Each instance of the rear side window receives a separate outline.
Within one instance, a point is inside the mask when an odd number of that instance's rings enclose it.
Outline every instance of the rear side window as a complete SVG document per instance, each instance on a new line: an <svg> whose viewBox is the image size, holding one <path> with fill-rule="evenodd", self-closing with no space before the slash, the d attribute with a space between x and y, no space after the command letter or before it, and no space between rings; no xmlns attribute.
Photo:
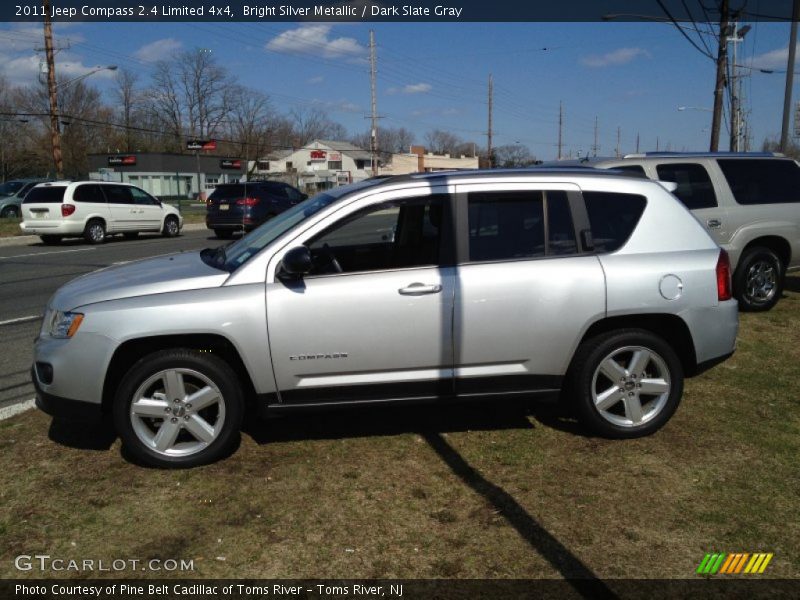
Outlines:
<svg viewBox="0 0 800 600"><path fill-rule="evenodd" d="M661 164L656 167L658 178L663 181L677 182L678 188L672 193L689 209L713 208L717 206L717 200L710 177L704 166L697 164Z"/></svg>
<svg viewBox="0 0 800 600"><path fill-rule="evenodd" d="M110 185L103 186L103 190L109 204L133 204L133 198L131 194L131 188L126 186Z"/></svg>
<svg viewBox="0 0 800 600"><path fill-rule="evenodd" d="M736 202L741 205L780 203L793 203L800 202L800 168L793 160L767 159L719 159L718 163L728 182Z"/></svg>
<svg viewBox="0 0 800 600"><path fill-rule="evenodd" d="M100 185L79 185L73 193L73 200L77 202L99 204L107 202Z"/></svg>
<svg viewBox="0 0 800 600"><path fill-rule="evenodd" d="M541 257L548 255L573 254L578 251L566 192L525 191L521 192L494 192L469 194L468 204L469 208L469 258L470 262L509 260Z"/></svg>
<svg viewBox="0 0 800 600"><path fill-rule="evenodd" d="M640 195L616 193L612 192L585 192L583 194L588 214L595 252L602 253L613 252L625 244L633 232L641 217L647 202L645 197Z"/></svg>
<svg viewBox="0 0 800 600"><path fill-rule="evenodd" d="M24 204L57 203L62 203L66 188L65 186L48 186L33 188L26 196L23 201Z"/></svg>

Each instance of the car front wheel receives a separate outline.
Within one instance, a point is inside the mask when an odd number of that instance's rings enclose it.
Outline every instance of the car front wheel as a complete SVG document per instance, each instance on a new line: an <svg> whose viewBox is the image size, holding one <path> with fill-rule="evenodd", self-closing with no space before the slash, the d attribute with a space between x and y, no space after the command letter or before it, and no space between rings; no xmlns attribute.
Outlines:
<svg viewBox="0 0 800 600"><path fill-rule="evenodd" d="M629 329L602 334L584 342L579 348L569 374L568 387L581 423L595 433L608 438L633 438L652 434L666 424L678 407L683 391L683 368L674 350L661 338L645 330Z"/></svg>
<svg viewBox="0 0 800 600"><path fill-rule="evenodd" d="M227 363L216 356L187 349L170 349L154 353L139 360L124 377L118 390L113 408L115 426L125 447L133 457L148 465L167 468L185 468L213 462L227 455L237 443L243 415L244 405L241 388L235 374Z"/></svg>
<svg viewBox="0 0 800 600"><path fill-rule="evenodd" d="M741 310L746 311L766 311L775 306L781 296L783 285L783 267L780 259L774 251L765 247L755 247L746 251L740 260L734 276L734 291Z"/></svg>

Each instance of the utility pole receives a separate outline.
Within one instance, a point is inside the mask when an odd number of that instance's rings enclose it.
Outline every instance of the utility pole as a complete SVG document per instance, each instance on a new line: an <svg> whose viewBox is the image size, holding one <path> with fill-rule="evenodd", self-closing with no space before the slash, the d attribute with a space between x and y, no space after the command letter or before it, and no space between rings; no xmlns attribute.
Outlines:
<svg viewBox="0 0 800 600"><path fill-rule="evenodd" d="M488 81L488 119L487 142L487 158L489 169L493 168L493 149L492 145L493 137L492 125L493 119L493 77L490 73Z"/></svg>
<svg viewBox="0 0 800 600"><path fill-rule="evenodd" d="M559 105L559 119L558 140L558 144L557 159L560 160L562 159L563 125L563 104L560 100Z"/></svg>
<svg viewBox="0 0 800 600"><path fill-rule="evenodd" d="M737 69L736 65L737 51L737 44L739 40L737 19L738 15L734 14L734 19L730 26L732 34L728 39L728 42L733 44L732 56L731 75L729 83L730 107L730 135L729 150L732 152L738 152L739 124L739 101L737 86Z"/></svg>
<svg viewBox="0 0 800 600"><path fill-rule="evenodd" d="M371 131L370 138L372 170L373 176L378 176L377 144L377 116L376 93L376 57L374 31L370 29L370 70L371 92Z"/></svg>
<svg viewBox="0 0 800 600"><path fill-rule="evenodd" d="M785 88L783 115L780 145L780 151L785 153L788 148L789 120L791 109L791 104L796 52L797 36L797 24L800 19L800 0L794 0L793 5L793 12L790 33L789 48Z"/></svg>
<svg viewBox="0 0 800 600"><path fill-rule="evenodd" d="M727 65L727 46L729 10L729 0L721 0L720 12L719 40L716 71L716 77L710 145L710 152L716 152L719 148L719 141L722 116L724 93L724 89L726 82L726 77L725 73Z"/></svg>
<svg viewBox="0 0 800 600"><path fill-rule="evenodd" d="M598 118L596 115L595 119L594 132L594 142L591 149L592 155L596 157L599 149L598 140Z"/></svg>
<svg viewBox="0 0 800 600"><path fill-rule="evenodd" d="M50 123L52 152L54 164L56 179L63 179L64 175L63 168L63 163L59 125L54 54L52 30L52 25L50 17L50 0L44 0L43 4L44 12L44 31L45 51L48 70L48 82Z"/></svg>
<svg viewBox="0 0 800 600"><path fill-rule="evenodd" d="M619 125L617 128L617 136L616 153L616 158L620 158L621 154L620 153L621 131L621 129Z"/></svg>
<svg viewBox="0 0 800 600"><path fill-rule="evenodd" d="M638 154L640 151L640 136L639 132L637 132L636 141L636 147L635 152Z"/></svg>

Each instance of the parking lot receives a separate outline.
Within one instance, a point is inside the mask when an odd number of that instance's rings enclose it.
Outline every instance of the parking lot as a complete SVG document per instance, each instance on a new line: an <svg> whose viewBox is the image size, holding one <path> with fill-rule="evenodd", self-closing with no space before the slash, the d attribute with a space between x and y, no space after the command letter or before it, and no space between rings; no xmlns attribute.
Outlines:
<svg viewBox="0 0 800 600"><path fill-rule="evenodd" d="M555 405L458 405L293 416L261 422L249 416L239 449L226 461L189 471L171 472L140 468L121 455L118 440L101 429L56 422L33 410L0 422L0 534L6 542L0 553L3 577L27 576L14 569L13 556L39 552L61 557L192 559L195 577L347 577L557 578L564 577L684 578L692 576L706 552L774 552L768 573L774 578L800 577L798 470L800 408L797 403L800 352L800 278L789 277L784 299L768 314L743 314L737 352L732 359L687 384L683 404L664 430L651 437L629 441L611 441L589 437ZM3 279L4 301L16 294L31 299L31 314L41 310L49 291L27 279L37 275L53 288L75 274L138 255L167 251L167 243L146 240L108 244L97 250L68 253L86 246L65 246L49 256L39 247L29 251L40 256L3 259L0 264L15 280ZM36 323L4 326L4 361L25 370ZM202 232L181 237L173 243L196 248L215 243ZM188 575L162 572L159 577Z"/></svg>
<svg viewBox="0 0 800 600"><path fill-rule="evenodd" d="M41 316L48 300L58 287L70 280L83 274L118 263L169 253L217 246L224 243L207 230L194 229L176 238L166 239L156 235L142 235L138 240L125 240L121 237L111 237L107 243L100 246L89 246L79 239L65 241L59 246L45 246L36 238L24 245L0 245L0 331L3 351L0 355L0 371L3 382L0 392L0 410L8 405L33 398L33 387L28 379L32 352L32 340L38 332Z"/></svg>

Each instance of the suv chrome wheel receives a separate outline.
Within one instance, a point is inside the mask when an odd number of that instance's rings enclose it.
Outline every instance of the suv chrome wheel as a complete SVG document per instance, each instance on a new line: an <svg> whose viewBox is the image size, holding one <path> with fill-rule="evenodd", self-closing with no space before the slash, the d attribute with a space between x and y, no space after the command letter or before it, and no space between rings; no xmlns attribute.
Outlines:
<svg viewBox="0 0 800 600"><path fill-rule="evenodd" d="M593 400L599 414L609 422L621 427L634 427L644 424L653 419L662 411L667 402L671 388L669 370L664 361L656 352L641 346L627 346L613 351L604 358L594 372L591 390Z"/></svg>
<svg viewBox="0 0 800 600"><path fill-rule="evenodd" d="M614 438L633 438L651 434L663 426L677 409L683 390L683 367L674 349L664 339L650 331L639 329L623 329L599 334L582 342L568 371L566 387L581 423L599 435Z"/></svg>
<svg viewBox="0 0 800 600"><path fill-rule="evenodd" d="M734 291L741 310L746 311L765 311L771 309L780 298L783 286L783 276L784 270L781 259L772 249L765 247L754 247L747 250L740 259L733 279Z"/></svg>
<svg viewBox="0 0 800 600"><path fill-rule="evenodd" d="M190 369L170 369L160 371L146 380L137 390L130 405L130 418L133 429L140 441L157 453L169 456L187 456L201 451L218 438L225 422L225 400L217 386L205 375Z"/></svg>
<svg viewBox="0 0 800 600"><path fill-rule="evenodd" d="M753 301L760 303L765 303L771 300L776 292L777 276L774 265L768 260L762 259L755 262L749 267L746 277L745 289L744 293Z"/></svg>
<svg viewBox="0 0 800 600"><path fill-rule="evenodd" d="M242 391L236 374L227 362L213 353L183 348L174 348L156 352L141 358L123 378L116 393L113 412L115 426L126 450L139 461L155 466L171 468L191 467L223 458L237 443L244 410Z"/></svg>

